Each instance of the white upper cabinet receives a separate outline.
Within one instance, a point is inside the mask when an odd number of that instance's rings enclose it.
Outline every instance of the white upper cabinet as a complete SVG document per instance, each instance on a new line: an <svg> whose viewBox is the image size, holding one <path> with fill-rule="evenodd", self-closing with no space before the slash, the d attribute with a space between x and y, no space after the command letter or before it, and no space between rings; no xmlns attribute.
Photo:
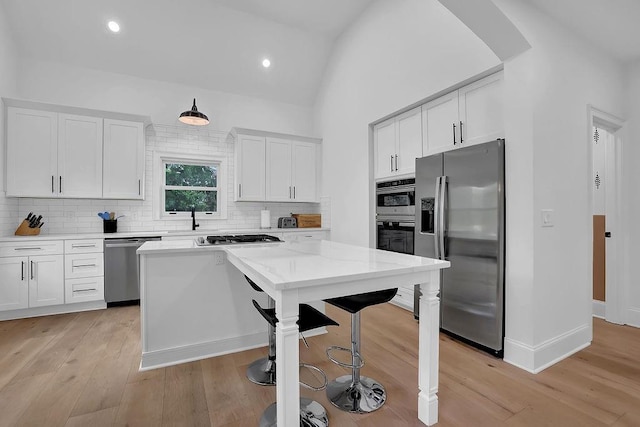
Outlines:
<svg viewBox="0 0 640 427"><path fill-rule="evenodd" d="M235 164L236 176L235 201L265 201L265 171L266 157L265 137L261 136L245 135L238 134L235 148L236 160Z"/></svg>
<svg viewBox="0 0 640 427"><path fill-rule="evenodd" d="M291 180L293 201L300 202L319 202L319 193L318 189L319 175L319 144L307 142L295 141L291 145L292 167L292 176Z"/></svg>
<svg viewBox="0 0 640 427"><path fill-rule="evenodd" d="M266 201L297 202L318 202L318 192L317 187L318 179L317 175L319 170L318 164L319 156L317 152L319 145L315 143L291 140L280 138L266 137Z"/></svg>
<svg viewBox="0 0 640 427"><path fill-rule="evenodd" d="M143 123L130 121L108 119L104 119L104 143L103 156L104 166L103 197L110 199L144 199L145 144Z"/></svg>
<svg viewBox="0 0 640 427"><path fill-rule="evenodd" d="M459 103L460 119L463 124L461 131L462 144L470 145L489 141L504 137L503 100L503 84L502 73L498 73L459 89Z"/></svg>
<svg viewBox="0 0 640 427"><path fill-rule="evenodd" d="M134 199L144 199L144 177L145 157L143 117L22 101L3 99L7 107L7 197L40 197ZM133 118L133 121L115 120L109 117Z"/></svg>
<svg viewBox="0 0 640 427"><path fill-rule="evenodd" d="M292 175L291 141L279 138L274 138L268 137L266 140L266 200L273 201L290 201L292 197L293 191L291 183Z"/></svg>
<svg viewBox="0 0 640 427"><path fill-rule="evenodd" d="M315 139L267 132L243 129L235 129L236 138L235 159L236 180L235 201L297 202L319 202L318 184L319 183L320 141Z"/></svg>
<svg viewBox="0 0 640 427"><path fill-rule="evenodd" d="M397 139L398 143L396 163L396 174L411 174L415 173L415 159L422 157L422 131L421 112L420 108L416 108L405 113L399 116L397 120Z"/></svg>
<svg viewBox="0 0 640 427"><path fill-rule="evenodd" d="M102 118L64 114L58 114L58 193L59 197L84 198L100 198L102 194L102 164L103 122Z"/></svg>
<svg viewBox="0 0 640 427"><path fill-rule="evenodd" d="M396 123L394 119L391 119L374 126L374 141L375 163L376 167L375 174L376 178L392 177L395 173L395 168L394 163L396 151Z"/></svg>
<svg viewBox="0 0 640 427"><path fill-rule="evenodd" d="M385 178L411 174L415 173L415 159L422 156L422 131L421 108L418 107L374 126L375 178Z"/></svg>
<svg viewBox="0 0 640 427"><path fill-rule="evenodd" d="M425 154L449 149L458 142L453 139L458 138L457 133L458 121L458 92L456 91L436 99L422 106L423 134L423 151Z"/></svg>
<svg viewBox="0 0 640 427"><path fill-rule="evenodd" d="M477 144L504 137L503 112L502 72L489 76L422 105L423 141L422 139L423 155L428 155L453 149L459 147Z"/></svg>
<svg viewBox="0 0 640 427"><path fill-rule="evenodd" d="M56 197L58 193L58 152L57 148L58 130L58 124L57 113L11 107L7 107L7 196L34 197Z"/></svg>

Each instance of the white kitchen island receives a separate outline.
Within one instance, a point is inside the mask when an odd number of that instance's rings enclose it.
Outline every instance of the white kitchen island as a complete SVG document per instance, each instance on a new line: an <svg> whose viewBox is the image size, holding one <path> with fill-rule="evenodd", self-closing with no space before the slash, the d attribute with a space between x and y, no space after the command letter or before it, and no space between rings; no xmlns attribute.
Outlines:
<svg viewBox="0 0 640 427"><path fill-rule="evenodd" d="M419 283L422 293L420 304L421 320L419 330L419 369L418 418L427 425L436 424L438 417L438 405L439 301L438 297L440 269L450 266L448 262L326 241L300 242L220 246L216 250L225 252L228 260L238 271L251 279L275 300L278 323L276 328L277 376L277 421L279 426L299 427L299 363L298 304L334 297L368 292ZM145 289L155 286L151 266L166 265L162 273L169 274L172 255L183 260L211 251L211 248L197 246L189 242L178 242L148 242L139 249L141 286L143 354L144 360L145 338L151 332L144 329L156 327L145 321L145 312L154 301L145 301ZM211 256L212 263L216 263L216 257Z"/></svg>

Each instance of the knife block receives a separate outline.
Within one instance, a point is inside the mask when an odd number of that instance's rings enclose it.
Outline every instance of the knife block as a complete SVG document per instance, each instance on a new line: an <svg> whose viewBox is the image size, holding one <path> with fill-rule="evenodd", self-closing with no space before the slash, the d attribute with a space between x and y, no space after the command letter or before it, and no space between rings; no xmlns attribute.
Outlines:
<svg viewBox="0 0 640 427"><path fill-rule="evenodd" d="M24 220L22 222L16 230L15 233L16 236L40 235L40 228L29 228L28 224L29 225L28 221Z"/></svg>

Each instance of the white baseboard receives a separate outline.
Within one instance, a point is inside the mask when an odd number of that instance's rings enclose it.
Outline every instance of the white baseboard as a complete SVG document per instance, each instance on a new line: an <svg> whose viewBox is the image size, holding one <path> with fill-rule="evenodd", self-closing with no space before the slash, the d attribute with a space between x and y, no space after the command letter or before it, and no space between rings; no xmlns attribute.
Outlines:
<svg viewBox="0 0 640 427"><path fill-rule="evenodd" d="M591 344L591 333L589 325L583 325L535 346L531 346L515 340L505 338L504 349L504 360L513 365L532 373L538 373L554 364L587 347Z"/></svg>
<svg viewBox="0 0 640 427"><path fill-rule="evenodd" d="M206 342L166 349L146 352L143 351L140 366L140 371L145 371L204 359L243 351L268 345L265 333L256 333L238 337ZM316 330L305 332L305 337L309 337L322 334L327 333L326 328L318 328Z"/></svg>
<svg viewBox="0 0 640 427"><path fill-rule="evenodd" d="M627 325L640 328L640 308L629 308L626 310L625 317L625 322Z"/></svg>
<svg viewBox="0 0 640 427"><path fill-rule="evenodd" d="M605 302L597 300L593 300L592 305L592 309L593 317L602 318L600 319L605 319L606 307L606 306Z"/></svg>
<svg viewBox="0 0 640 427"><path fill-rule="evenodd" d="M101 309L106 309L106 304L104 300L99 301L95 301L67 304L30 308L0 312L0 321L5 320L9 320L51 315L63 314L68 313L86 311Z"/></svg>

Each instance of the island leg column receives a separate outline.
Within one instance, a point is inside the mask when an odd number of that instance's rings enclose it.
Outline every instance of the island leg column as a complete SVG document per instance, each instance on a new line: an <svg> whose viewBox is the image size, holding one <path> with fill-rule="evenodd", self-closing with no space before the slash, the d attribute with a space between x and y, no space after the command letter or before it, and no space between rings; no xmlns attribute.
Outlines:
<svg viewBox="0 0 640 427"><path fill-rule="evenodd" d="M438 422L438 396L439 347L440 305L438 294L440 286L440 270L436 270L429 273L429 282L420 284L421 295L420 300L419 345L419 366L418 373L419 377L418 418L425 424L430 426Z"/></svg>
<svg viewBox="0 0 640 427"><path fill-rule="evenodd" d="M276 327L276 371L277 423L278 427L299 427L300 423L299 378L299 329L297 324L299 311L297 290L281 291L276 298L276 316L278 320Z"/></svg>

